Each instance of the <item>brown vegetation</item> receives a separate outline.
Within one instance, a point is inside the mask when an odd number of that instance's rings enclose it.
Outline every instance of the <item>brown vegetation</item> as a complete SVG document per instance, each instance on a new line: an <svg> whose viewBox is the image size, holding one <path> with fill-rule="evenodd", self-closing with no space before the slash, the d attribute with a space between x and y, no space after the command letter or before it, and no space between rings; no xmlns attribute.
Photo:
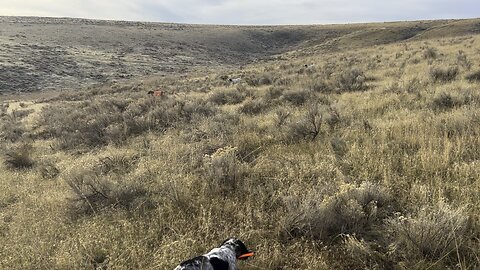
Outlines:
<svg viewBox="0 0 480 270"><path fill-rule="evenodd" d="M126 83L121 86L108 84L83 91L67 93L49 101L45 108L18 115L8 108L2 109L0 128L2 159L0 166L0 269L171 269L181 261L209 249L221 239L238 236L256 251L256 256L246 264L240 261L241 269L476 269L480 266L480 209L479 205L480 173L480 94L475 76L480 58L474 45L480 42L480 36L464 36L425 41L413 40L378 46L359 45L355 38L349 50L320 52L314 47L236 69L213 69L201 76L162 76ZM148 89L176 89L177 94L156 99L146 94ZM241 74L245 81L233 86L224 81L232 74ZM459 50L472 64L473 72L458 62ZM345 48L345 40L339 39L338 46ZM22 110L28 110L34 106L26 104Z"/></svg>

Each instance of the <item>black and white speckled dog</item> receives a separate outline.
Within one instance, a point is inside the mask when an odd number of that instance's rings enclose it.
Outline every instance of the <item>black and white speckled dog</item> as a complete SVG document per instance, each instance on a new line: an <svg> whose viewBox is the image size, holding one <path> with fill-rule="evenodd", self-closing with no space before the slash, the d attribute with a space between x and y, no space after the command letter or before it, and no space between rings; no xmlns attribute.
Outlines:
<svg viewBox="0 0 480 270"><path fill-rule="evenodd" d="M211 251L205 254L183 262L174 269L177 270L238 270L237 264L237 260L245 260L250 257L254 254L253 252L248 250L243 242L235 238L231 238L226 240L222 243L220 247L212 249Z"/></svg>

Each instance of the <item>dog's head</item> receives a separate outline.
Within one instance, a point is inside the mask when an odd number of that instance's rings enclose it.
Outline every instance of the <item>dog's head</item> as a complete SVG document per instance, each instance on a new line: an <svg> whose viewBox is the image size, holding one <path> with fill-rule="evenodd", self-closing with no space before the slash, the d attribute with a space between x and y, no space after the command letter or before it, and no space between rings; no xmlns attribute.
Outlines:
<svg viewBox="0 0 480 270"><path fill-rule="evenodd" d="M231 249L235 252L237 259L241 260L245 260L254 255L254 252L248 250L244 243L238 239L234 238L229 238L223 242L221 246L229 247Z"/></svg>

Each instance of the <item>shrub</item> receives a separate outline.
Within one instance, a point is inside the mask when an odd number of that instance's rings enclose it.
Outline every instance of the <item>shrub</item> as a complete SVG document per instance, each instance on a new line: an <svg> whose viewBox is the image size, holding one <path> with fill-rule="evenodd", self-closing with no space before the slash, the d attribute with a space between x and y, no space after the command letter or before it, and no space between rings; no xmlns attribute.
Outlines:
<svg viewBox="0 0 480 270"><path fill-rule="evenodd" d="M272 84L272 76L269 74L262 74L262 75L258 80L258 85L262 86L263 85L268 85Z"/></svg>
<svg viewBox="0 0 480 270"><path fill-rule="evenodd" d="M245 114L254 115L264 112L268 107L268 104L262 99L248 99L239 109L240 112Z"/></svg>
<svg viewBox="0 0 480 270"><path fill-rule="evenodd" d="M31 154L33 150L33 147L29 144L23 144L5 153L4 162L7 167L13 169L22 169L29 168L33 167L34 163L34 162L31 157Z"/></svg>
<svg viewBox="0 0 480 270"><path fill-rule="evenodd" d="M466 79L471 82L480 82L480 70L475 72L474 72L466 76Z"/></svg>
<svg viewBox="0 0 480 270"><path fill-rule="evenodd" d="M433 104L433 108L442 110L445 109L450 109L458 105L459 105L459 101L455 99L452 95L448 93L442 92L442 93L438 95L435 97L434 98L432 102Z"/></svg>
<svg viewBox="0 0 480 270"><path fill-rule="evenodd" d="M253 132L245 132L236 136L234 142L237 150L236 152L237 156L241 161L246 162L253 162L259 155L263 149L262 149L266 142L262 137L257 134Z"/></svg>
<svg viewBox="0 0 480 270"><path fill-rule="evenodd" d="M29 110L16 110L12 111L12 116L17 119L19 119L19 120L24 118L29 115L33 112L35 111L32 109Z"/></svg>
<svg viewBox="0 0 480 270"><path fill-rule="evenodd" d="M122 122L122 115L117 108L107 101L98 101L96 102L84 102L75 106L69 105L58 105L54 107L47 107L42 112L39 125L44 127L43 132L39 135L49 138L51 137L60 139L59 143L61 148L70 149L77 147L81 145L89 147L93 147L108 144L108 139L106 133L107 127L112 124ZM82 122L77 120L82 118Z"/></svg>
<svg viewBox="0 0 480 270"><path fill-rule="evenodd" d="M241 102L245 99L245 95L236 89L221 89L223 90L218 90L212 93L210 97L210 101L218 105L233 104L237 104Z"/></svg>
<svg viewBox="0 0 480 270"><path fill-rule="evenodd" d="M278 128L279 127L283 126L286 122L290 115L290 112L282 108L279 108L275 113L275 124Z"/></svg>
<svg viewBox="0 0 480 270"><path fill-rule="evenodd" d="M38 165L38 170L40 174L43 179L52 179L56 177L57 177L60 172L60 170L56 167L54 163L50 162L44 162Z"/></svg>
<svg viewBox="0 0 480 270"><path fill-rule="evenodd" d="M208 182L209 189L211 193L223 195L235 192L238 190L246 172L243 164L237 157L237 148L228 146L226 147L217 149L213 154L204 156L204 172Z"/></svg>
<svg viewBox="0 0 480 270"><path fill-rule="evenodd" d="M321 79L317 79L313 81L310 87L312 91L316 92L320 92L327 93L332 91L333 90L330 84Z"/></svg>
<svg viewBox="0 0 480 270"><path fill-rule="evenodd" d="M230 142L232 137L235 132L235 127L239 125L240 119L240 115L236 112L229 112L227 113L218 114L212 117L204 119L200 125L200 131L204 133L204 136L217 139L219 143L226 142Z"/></svg>
<svg viewBox="0 0 480 270"><path fill-rule="evenodd" d="M210 116L214 114L216 109L211 103L201 99L184 100L144 98L122 102L114 98L110 99L83 102L78 104L60 105L45 108L42 112L39 126L43 127L38 135L47 138L57 138L61 148L66 149L71 149L79 147L95 147L110 144L121 144L129 137L151 131L163 132L182 123L187 123L204 116Z"/></svg>
<svg viewBox="0 0 480 270"><path fill-rule="evenodd" d="M295 80L290 77L284 76L280 76L276 78L275 77L274 83L275 85L280 86L288 86L292 84L293 84L294 81Z"/></svg>
<svg viewBox="0 0 480 270"><path fill-rule="evenodd" d="M71 207L72 213L76 215L86 215L95 214L103 210L121 208L119 209L131 210L142 205L149 206L145 202L149 202L149 193L145 187L140 182L130 178L128 174L131 167L124 167L126 160L125 158L107 158L99 161L98 166L89 168L81 168L68 174L65 180L71 189L74 195Z"/></svg>
<svg viewBox="0 0 480 270"><path fill-rule="evenodd" d="M113 173L121 175L125 174L131 171L136 164L138 160L138 156L115 155L109 156L99 159L98 163L94 169L100 174L106 174Z"/></svg>
<svg viewBox="0 0 480 270"><path fill-rule="evenodd" d="M300 106L307 102L308 100L311 96L311 92L307 90L288 90L283 93L283 99L289 102L294 105L299 106Z"/></svg>
<svg viewBox="0 0 480 270"><path fill-rule="evenodd" d="M383 187L373 183L365 182L358 186L347 185L342 187L340 191L334 195L319 194L310 196L303 199L303 201L288 197L284 200L287 215L284 218L281 225L283 237L293 238L302 237L324 240L332 239L340 234L354 234L358 236L364 235L374 225L378 225L381 221L389 212L389 206L391 202L391 197L388 191Z"/></svg>
<svg viewBox="0 0 480 270"><path fill-rule="evenodd" d="M387 219L387 227L389 231L394 238L394 251L405 258L425 258L431 260L441 260L445 258L450 254L458 253L458 248L463 242L467 240L468 216L464 208L455 209L443 202L433 206L420 209L418 213L408 216L400 216Z"/></svg>
<svg viewBox="0 0 480 270"><path fill-rule="evenodd" d="M431 78L433 82L449 82L455 80L459 72L458 67L450 67L446 69L438 67L434 68L430 68L430 77Z"/></svg>
<svg viewBox="0 0 480 270"><path fill-rule="evenodd" d="M270 87L266 92L264 97L267 101L271 101L279 98L283 95L284 89L279 87Z"/></svg>
<svg viewBox="0 0 480 270"><path fill-rule="evenodd" d="M5 116L1 118L0 129L0 139L9 141L14 142L18 141L23 135L26 131L23 124L20 121L15 118L11 116Z"/></svg>
<svg viewBox="0 0 480 270"><path fill-rule="evenodd" d="M288 138L292 141L296 141L302 139L314 140L319 135L323 121L323 117L320 106L317 104L312 104L308 109L306 113L298 119L290 124L288 131Z"/></svg>
<svg viewBox="0 0 480 270"><path fill-rule="evenodd" d="M472 63L469 59L468 61L467 55L464 52L460 50L457 56L457 64L468 70L470 70L473 64Z"/></svg>
<svg viewBox="0 0 480 270"><path fill-rule="evenodd" d="M217 112L217 108L210 102L206 100L202 99L195 99L193 100L189 100L179 104L176 108L180 118L183 121L189 123L194 119L198 117L206 117L213 116Z"/></svg>
<svg viewBox="0 0 480 270"><path fill-rule="evenodd" d="M438 55L438 52L436 48L430 47L426 49L423 52L423 57L426 59L436 59Z"/></svg>
<svg viewBox="0 0 480 270"><path fill-rule="evenodd" d="M357 69L353 69L346 71L338 75L335 81L335 86L339 92L348 91L356 91L365 90L367 87L365 83L366 79L365 75L364 74L361 70Z"/></svg>

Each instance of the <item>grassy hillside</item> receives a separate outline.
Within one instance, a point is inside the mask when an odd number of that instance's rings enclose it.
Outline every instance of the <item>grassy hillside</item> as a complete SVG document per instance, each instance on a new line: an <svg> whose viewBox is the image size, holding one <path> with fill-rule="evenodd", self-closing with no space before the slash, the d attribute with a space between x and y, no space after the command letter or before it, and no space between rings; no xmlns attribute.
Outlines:
<svg viewBox="0 0 480 270"><path fill-rule="evenodd" d="M478 34L480 30L480 20L453 20L337 25L285 26L227 26L108 21L62 18L14 17L0 17L0 94L52 90L78 90L93 85L110 81L139 80L146 76L154 74L160 75L182 73L222 66L237 67L293 50L337 51L392 43L412 39L434 38Z"/></svg>
<svg viewBox="0 0 480 270"><path fill-rule="evenodd" d="M241 269L477 269L480 265L480 53L480 36L473 33L477 21L432 21L415 36L400 27L373 30L370 25L324 26L351 32L322 42L313 39L290 51L264 61L247 65L241 69L221 64L202 70L114 82L80 91L66 91L57 96L27 101L4 101L1 110L0 132L2 155L0 171L0 269L172 269L181 261L209 250L231 236L238 237L257 253L253 259L240 263ZM433 26L446 24L467 29L457 37L437 38L450 31ZM145 92L161 87L168 93L162 97L150 97ZM242 83L231 85L226 78L242 77Z"/></svg>

